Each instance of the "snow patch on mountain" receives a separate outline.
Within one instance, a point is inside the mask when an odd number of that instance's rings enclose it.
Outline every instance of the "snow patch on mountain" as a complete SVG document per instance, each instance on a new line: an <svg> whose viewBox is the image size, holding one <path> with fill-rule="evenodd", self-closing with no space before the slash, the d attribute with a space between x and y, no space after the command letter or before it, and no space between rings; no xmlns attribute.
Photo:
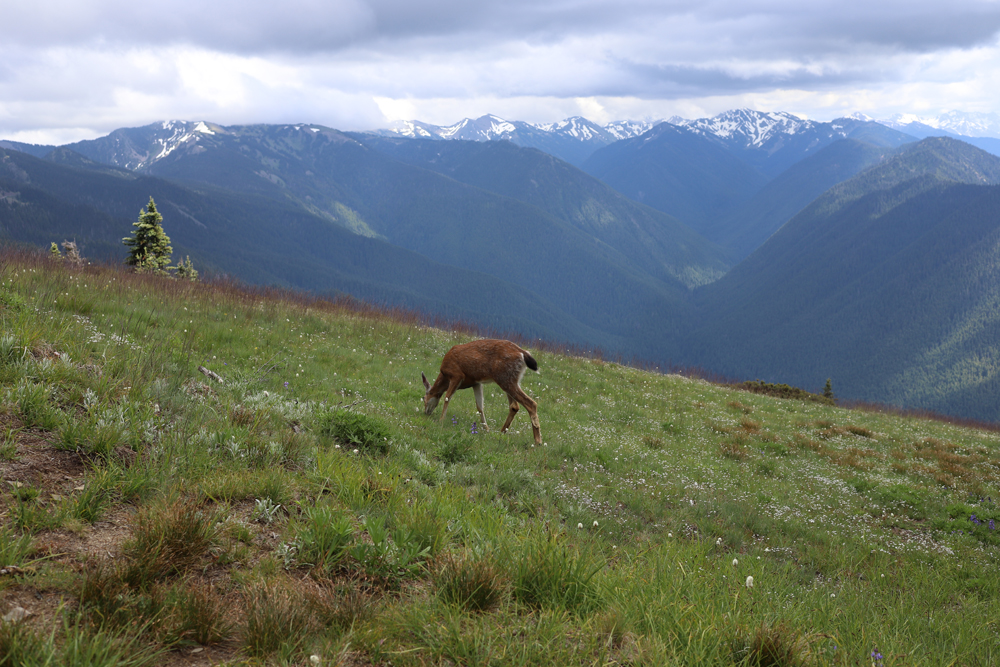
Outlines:
<svg viewBox="0 0 1000 667"><path fill-rule="evenodd" d="M910 113L900 113L878 121L880 123L894 129L905 130L908 126L917 124L941 131L962 136L975 137L1000 137L1000 114L989 113L951 111L937 116L922 116Z"/></svg>
<svg viewBox="0 0 1000 667"><path fill-rule="evenodd" d="M644 134L662 121L646 121L621 120L614 121L604 126L604 130L617 140L629 139Z"/></svg>
<svg viewBox="0 0 1000 667"><path fill-rule="evenodd" d="M792 135L815 128L817 123L799 118L791 114L783 112L759 112L748 109L738 109L725 112L714 117L694 120L677 119L674 123L696 133L715 136L748 147L760 147L777 135Z"/></svg>
<svg viewBox="0 0 1000 667"><path fill-rule="evenodd" d="M530 123L522 121L510 121L492 114L488 114L476 119L467 118L452 125L438 126L414 120L395 121L377 134L415 138L429 138L479 141L512 140L516 137L541 134L556 137L566 137L583 142L591 142L604 145L620 139L638 136L652 127L654 123L647 121L617 121L603 127L585 118L577 116L551 123Z"/></svg>

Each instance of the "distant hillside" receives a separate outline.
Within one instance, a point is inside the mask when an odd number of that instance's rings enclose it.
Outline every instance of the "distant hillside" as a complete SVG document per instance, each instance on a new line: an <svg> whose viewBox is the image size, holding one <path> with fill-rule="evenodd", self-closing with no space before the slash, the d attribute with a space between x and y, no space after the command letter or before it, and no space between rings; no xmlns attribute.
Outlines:
<svg viewBox="0 0 1000 667"><path fill-rule="evenodd" d="M1000 160L964 143L946 139L927 139L836 187L813 202L719 282L700 289L696 297L703 320L689 339L690 358L708 367L739 376L784 381L817 390L829 376L845 396L1000 420L997 391L1000 387L1000 350L992 341L1000 331L1000 309L996 308L1000 273Z"/></svg>
<svg viewBox="0 0 1000 667"><path fill-rule="evenodd" d="M617 142L594 153L583 165L584 170L632 199L668 214L700 232L711 222L730 215L765 185L768 179L714 139L707 138L668 123L662 123L641 136Z"/></svg>
<svg viewBox="0 0 1000 667"><path fill-rule="evenodd" d="M538 150L521 148L509 142L432 141L428 140L358 136L359 141L399 160L436 171L460 181L537 207L573 225L626 255L630 262L652 275L665 280L680 280L688 286L704 284L720 277L731 265L726 253L672 217L631 200L604 183L564 162Z"/></svg>
<svg viewBox="0 0 1000 667"><path fill-rule="evenodd" d="M706 225L703 230L704 235L724 247L735 251L737 258L742 259L751 253L784 224L813 200L831 188L895 153L895 150L862 142L854 139L841 139L803 159L771 181L727 218Z"/></svg>

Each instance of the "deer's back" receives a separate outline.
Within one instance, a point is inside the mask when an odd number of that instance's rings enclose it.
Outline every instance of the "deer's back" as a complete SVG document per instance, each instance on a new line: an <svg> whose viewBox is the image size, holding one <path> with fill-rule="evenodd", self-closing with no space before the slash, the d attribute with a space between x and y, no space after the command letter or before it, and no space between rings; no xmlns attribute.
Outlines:
<svg viewBox="0 0 1000 667"><path fill-rule="evenodd" d="M478 340L452 347L444 356L441 366L441 373L450 377L462 375L467 383L477 383L491 380L500 385L518 381L526 368L521 348L515 344L504 340Z"/></svg>

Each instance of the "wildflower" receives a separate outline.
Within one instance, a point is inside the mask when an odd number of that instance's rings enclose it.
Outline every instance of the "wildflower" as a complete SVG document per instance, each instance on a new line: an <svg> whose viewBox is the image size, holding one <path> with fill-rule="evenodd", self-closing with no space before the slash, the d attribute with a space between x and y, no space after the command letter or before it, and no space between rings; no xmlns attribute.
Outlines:
<svg viewBox="0 0 1000 667"><path fill-rule="evenodd" d="M287 380L285 383L284 381L284 386L287 387L289 386L289 382Z"/></svg>
<svg viewBox="0 0 1000 667"><path fill-rule="evenodd" d="M314 654L312 655L311 655L309 659L311 664L316 665L317 665L321 664L321 659L319 655Z"/></svg>
<svg viewBox="0 0 1000 667"><path fill-rule="evenodd" d="M734 567L738 566L738 559L734 558L732 562L732 564Z"/></svg>
<svg viewBox="0 0 1000 667"><path fill-rule="evenodd" d="M578 523L578 529L583 529L583 525L582 523Z"/></svg>
<svg viewBox="0 0 1000 667"><path fill-rule="evenodd" d="M599 525L597 520L594 520L593 525L595 528Z"/></svg>
<svg viewBox="0 0 1000 667"><path fill-rule="evenodd" d="M721 538L717 538L716 543L717 546L721 546L722 544L722 538L720 537Z"/></svg>
<svg viewBox="0 0 1000 667"><path fill-rule="evenodd" d="M748 576L747 576L745 584L747 588L752 588L754 585L754 579L752 575Z"/></svg>

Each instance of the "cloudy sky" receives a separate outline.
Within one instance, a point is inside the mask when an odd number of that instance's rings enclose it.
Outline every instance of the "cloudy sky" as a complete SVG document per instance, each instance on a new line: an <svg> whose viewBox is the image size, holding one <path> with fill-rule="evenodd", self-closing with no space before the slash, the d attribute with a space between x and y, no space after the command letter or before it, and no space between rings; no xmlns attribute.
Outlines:
<svg viewBox="0 0 1000 667"><path fill-rule="evenodd" d="M707 0L511 0L491 3L466 0L213 0L145 0L0 0L0 138L40 143L65 143L163 119L208 120L223 124L310 122L347 130L383 127L395 119L418 119L443 125L488 113L530 122L549 122L579 114L601 123L620 119L699 118L737 107L786 111L821 121L859 111L880 119L900 112L931 116L950 110L1000 113L1000 0Z"/></svg>

